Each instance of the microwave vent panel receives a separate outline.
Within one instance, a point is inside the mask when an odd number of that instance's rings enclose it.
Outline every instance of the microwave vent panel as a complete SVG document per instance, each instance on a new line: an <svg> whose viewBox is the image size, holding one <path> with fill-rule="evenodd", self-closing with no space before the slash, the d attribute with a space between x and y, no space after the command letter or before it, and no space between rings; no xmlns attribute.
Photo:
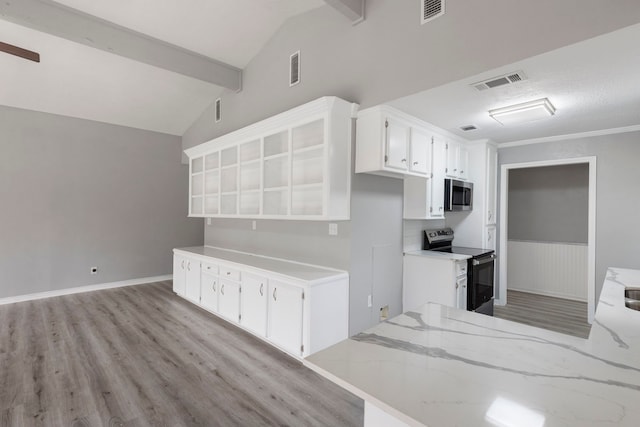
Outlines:
<svg viewBox="0 0 640 427"><path fill-rule="evenodd" d="M472 86L479 91L483 91L489 89L497 87L511 84L522 81L527 79L526 75L521 71L517 71L500 76L489 79L484 81L475 83L470 86Z"/></svg>

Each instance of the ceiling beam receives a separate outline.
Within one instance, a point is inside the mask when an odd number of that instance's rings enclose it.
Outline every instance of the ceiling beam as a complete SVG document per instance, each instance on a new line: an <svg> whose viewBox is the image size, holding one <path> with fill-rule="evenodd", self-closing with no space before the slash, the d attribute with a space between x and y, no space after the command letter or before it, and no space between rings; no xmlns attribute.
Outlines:
<svg viewBox="0 0 640 427"><path fill-rule="evenodd" d="M14 23L111 53L217 85L228 89L240 91L242 82L242 70L199 54L144 35L48 0L3 0L0 4L0 18Z"/></svg>
<svg viewBox="0 0 640 427"><path fill-rule="evenodd" d="M364 21L365 4L365 0L324 0L326 3L334 8L351 20L354 26L355 25L363 21Z"/></svg>

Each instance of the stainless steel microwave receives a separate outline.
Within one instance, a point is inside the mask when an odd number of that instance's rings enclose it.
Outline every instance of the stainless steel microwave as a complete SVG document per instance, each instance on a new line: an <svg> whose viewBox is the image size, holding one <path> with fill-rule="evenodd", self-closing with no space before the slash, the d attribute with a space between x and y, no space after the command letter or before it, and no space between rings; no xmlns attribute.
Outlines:
<svg viewBox="0 0 640 427"><path fill-rule="evenodd" d="M471 211L473 204L473 183L469 182L451 179L445 179L445 211Z"/></svg>

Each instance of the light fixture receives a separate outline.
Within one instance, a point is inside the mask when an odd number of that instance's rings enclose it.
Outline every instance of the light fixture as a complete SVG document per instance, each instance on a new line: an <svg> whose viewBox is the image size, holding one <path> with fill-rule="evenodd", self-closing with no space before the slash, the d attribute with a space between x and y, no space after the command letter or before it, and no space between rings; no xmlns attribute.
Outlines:
<svg viewBox="0 0 640 427"><path fill-rule="evenodd" d="M556 110L547 98L544 98L532 101L496 109L489 110L489 115L501 124L506 125L522 123L546 118L554 115Z"/></svg>

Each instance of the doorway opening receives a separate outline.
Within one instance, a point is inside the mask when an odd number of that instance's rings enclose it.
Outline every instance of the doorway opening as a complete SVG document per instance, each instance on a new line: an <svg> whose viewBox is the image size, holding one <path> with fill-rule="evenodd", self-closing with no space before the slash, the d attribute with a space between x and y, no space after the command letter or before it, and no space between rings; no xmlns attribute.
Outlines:
<svg viewBox="0 0 640 427"><path fill-rule="evenodd" d="M496 291L496 306L506 306L510 294L513 308L533 306L520 311L527 311L542 320L541 328L545 322L553 321L553 316L543 314L546 308L560 314L556 322L562 323L563 311L570 312L586 302L586 319L589 324L593 322L595 311L595 232L596 200L596 157L591 157L508 164L501 165L500 195L499 282ZM557 183L552 179L563 176L560 171L589 179L586 188L576 188L576 194L571 194L572 186L569 182L561 191L554 191ZM537 206L535 210L526 204L544 196L551 205ZM526 177L544 177L547 171L549 176L530 185L522 180ZM514 192L509 196L511 178L515 187L523 189L522 195ZM523 271L509 273L510 269ZM584 334L578 329L576 335ZM576 206L582 206L578 213Z"/></svg>

